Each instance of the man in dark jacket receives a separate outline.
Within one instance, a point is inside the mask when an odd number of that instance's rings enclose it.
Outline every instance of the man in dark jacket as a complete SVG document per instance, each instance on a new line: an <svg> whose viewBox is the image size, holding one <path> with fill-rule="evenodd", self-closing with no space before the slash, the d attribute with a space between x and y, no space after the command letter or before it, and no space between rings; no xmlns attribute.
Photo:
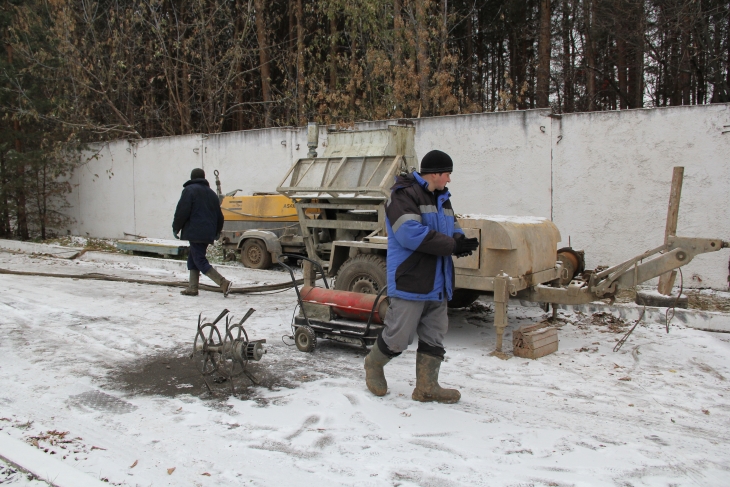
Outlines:
<svg viewBox="0 0 730 487"><path fill-rule="evenodd" d="M478 247L478 239L467 239L455 218L446 184L450 182L453 162L446 153L434 149L422 159L420 172L398 177L391 191L391 197L386 206L386 217L388 236L387 266L389 306L385 320L385 327L365 360L366 384L372 393L379 396L385 395L387 388L383 367L393 358L401 354L413 341L417 334L419 338L416 363L417 382L411 398L417 401L457 402L461 398L459 390L441 388L438 382L439 369L445 354L443 339L448 329L447 302L452 296L454 285L454 271L452 255L459 257L469 255Z"/></svg>
<svg viewBox="0 0 730 487"><path fill-rule="evenodd" d="M226 297L231 290L232 282L224 278L211 266L206 257L207 247L219 237L224 221L219 199L215 192L211 189L202 168L192 169L190 180L186 182L176 209L172 226L175 237L184 240L188 240L190 244L187 265L189 272L189 287L180 292L184 295L198 296L200 271L219 285Z"/></svg>

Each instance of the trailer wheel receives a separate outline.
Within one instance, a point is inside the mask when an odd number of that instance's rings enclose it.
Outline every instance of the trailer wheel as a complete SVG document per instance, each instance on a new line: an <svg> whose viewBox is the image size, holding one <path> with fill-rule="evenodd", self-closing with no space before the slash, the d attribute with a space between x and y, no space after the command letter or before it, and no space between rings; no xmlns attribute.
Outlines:
<svg viewBox="0 0 730 487"><path fill-rule="evenodd" d="M295 332L295 342L296 346L300 351L305 352L312 352L315 350L317 342L316 336L312 328L307 325L302 325L297 328Z"/></svg>
<svg viewBox="0 0 730 487"><path fill-rule="evenodd" d="M257 269L266 269L270 267L272 262L271 255L268 251L264 242L259 239L251 238L246 240L241 251L241 262L247 267Z"/></svg>
<svg viewBox="0 0 730 487"><path fill-rule="evenodd" d="M447 304L449 308L463 308L467 307L477 300L482 293L479 291L468 289L455 289L452 294L452 298Z"/></svg>
<svg viewBox="0 0 730 487"><path fill-rule="evenodd" d="M368 294L377 294L381 289L387 285L387 268L385 259L379 255L371 254L359 254L344 262L337 273L334 288L340 290L356 292Z"/></svg>

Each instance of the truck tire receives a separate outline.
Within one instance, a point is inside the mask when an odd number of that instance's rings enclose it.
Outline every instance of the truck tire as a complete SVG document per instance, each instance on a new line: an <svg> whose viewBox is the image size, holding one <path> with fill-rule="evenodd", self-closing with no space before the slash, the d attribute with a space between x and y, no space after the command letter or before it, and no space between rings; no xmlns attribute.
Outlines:
<svg viewBox="0 0 730 487"><path fill-rule="evenodd" d="M469 289L455 289L452 294L452 298L447 304L449 308L463 308L467 307L477 300L480 295L483 294L482 292Z"/></svg>
<svg viewBox="0 0 730 487"><path fill-rule="evenodd" d="M259 239L251 238L246 240L241 251L241 262L247 267L257 269L266 269L270 267L272 262L271 255L268 251L265 243Z"/></svg>
<svg viewBox="0 0 730 487"><path fill-rule="evenodd" d="M373 254L359 254L344 262L337 273L334 288L337 290L341 290L371 294L376 294L387 285L387 268L385 259L381 256Z"/></svg>

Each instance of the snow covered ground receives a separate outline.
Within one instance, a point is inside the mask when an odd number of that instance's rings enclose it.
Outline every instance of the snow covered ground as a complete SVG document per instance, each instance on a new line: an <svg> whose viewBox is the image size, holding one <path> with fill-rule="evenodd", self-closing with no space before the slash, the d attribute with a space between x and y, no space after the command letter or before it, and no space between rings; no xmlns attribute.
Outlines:
<svg viewBox="0 0 730 487"><path fill-rule="evenodd" d="M271 295L232 295L204 292L197 298L180 296L178 288L118 282L11 275L0 275L0 432L32 444L81 471L115 485L134 486L450 486L473 485L496 486L725 486L730 484L730 336L673 325L668 335L662 323L640 324L619 352L611 351L628 326L603 315L561 314L560 351L536 361L518 358L503 361L488 355L495 345L493 318L487 306L451 312L446 361L442 366L441 384L461 389L462 399L457 405L421 404L410 399L415 380L415 346L385 367L390 389L384 398L373 397L364 386L363 351L322 340L314 354L305 354L281 341L288 331L296 299L293 290ZM243 378L234 383L236 394L231 397L229 383L213 384L209 394L189 357L199 312L212 319L226 307L239 319L250 306L257 311L244 325L252 338L266 338L268 354L249 368L262 385L254 388ZM0 268L50 273L96 273L164 281L186 279L186 272L104 263L0 252ZM286 281L284 272L236 269L236 286ZM545 315L537 308L509 307L510 328L544 319ZM0 484L45 485L0 464ZM510 350L511 333L508 328L505 342Z"/></svg>

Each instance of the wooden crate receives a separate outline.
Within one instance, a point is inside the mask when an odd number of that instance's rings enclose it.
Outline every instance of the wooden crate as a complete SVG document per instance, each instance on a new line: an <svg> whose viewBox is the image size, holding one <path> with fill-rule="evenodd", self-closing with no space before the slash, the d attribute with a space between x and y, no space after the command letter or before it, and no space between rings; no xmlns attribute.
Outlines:
<svg viewBox="0 0 730 487"><path fill-rule="evenodd" d="M557 329L543 322L532 325L525 325L514 331L513 332L513 354L519 357L535 359L545 356L558 350L558 338Z"/></svg>

